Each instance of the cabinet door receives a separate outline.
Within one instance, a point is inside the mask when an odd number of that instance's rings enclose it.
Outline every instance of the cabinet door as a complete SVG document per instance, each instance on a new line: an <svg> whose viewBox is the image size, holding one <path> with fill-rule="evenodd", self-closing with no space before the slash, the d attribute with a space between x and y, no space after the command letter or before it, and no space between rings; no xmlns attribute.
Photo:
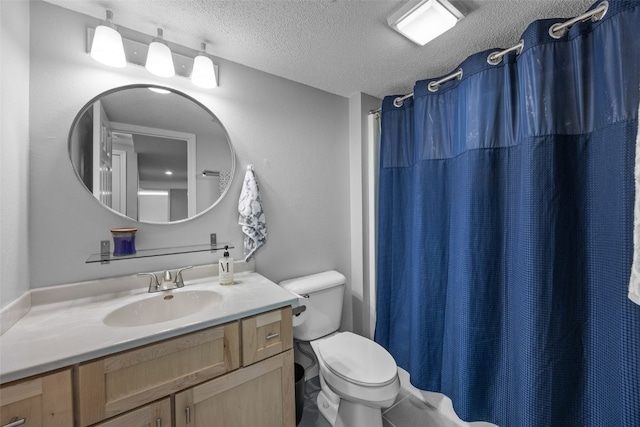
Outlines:
<svg viewBox="0 0 640 427"><path fill-rule="evenodd" d="M242 320L243 366L247 366L251 364L292 348L293 343L292 328L292 308L290 306L264 313Z"/></svg>
<svg viewBox="0 0 640 427"><path fill-rule="evenodd" d="M156 343L80 365L78 372L79 378L79 422L82 427L98 422L153 401L238 368L239 364L239 330L238 321Z"/></svg>
<svg viewBox="0 0 640 427"><path fill-rule="evenodd" d="M4 426L24 419L24 424L14 424L26 427L73 427L72 388L71 373L69 369L63 371L5 385L0 388L0 425Z"/></svg>
<svg viewBox="0 0 640 427"><path fill-rule="evenodd" d="M118 416L112 419L96 425L96 427L172 427L171 416L171 408L170 399L168 398L142 407L123 415Z"/></svg>
<svg viewBox="0 0 640 427"><path fill-rule="evenodd" d="M293 376L293 350L289 350L265 360L177 394L175 398L176 427L295 427L294 381Z"/></svg>

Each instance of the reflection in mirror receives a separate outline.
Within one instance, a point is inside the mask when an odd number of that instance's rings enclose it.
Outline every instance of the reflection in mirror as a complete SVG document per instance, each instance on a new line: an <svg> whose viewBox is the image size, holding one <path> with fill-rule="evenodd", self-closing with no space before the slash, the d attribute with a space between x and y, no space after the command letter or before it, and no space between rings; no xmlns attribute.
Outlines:
<svg viewBox="0 0 640 427"><path fill-rule="evenodd" d="M140 222L163 223L188 220L210 209L224 196L233 177L235 166L235 157L227 132L216 116L195 100L175 90L153 86L137 85L118 88L104 93L91 100L77 115L71 129L69 141L69 155L76 174L87 190L106 207L119 214Z"/></svg>

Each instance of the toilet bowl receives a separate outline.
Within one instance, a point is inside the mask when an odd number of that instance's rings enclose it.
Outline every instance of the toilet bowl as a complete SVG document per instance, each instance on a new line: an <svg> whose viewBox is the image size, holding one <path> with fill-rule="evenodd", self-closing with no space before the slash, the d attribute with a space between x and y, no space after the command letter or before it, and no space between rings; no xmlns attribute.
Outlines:
<svg viewBox="0 0 640 427"><path fill-rule="evenodd" d="M333 427L382 427L382 409L391 406L399 393L400 385L397 366L392 356L382 347L373 341L350 332L335 332L339 329L343 297L346 278L335 270L280 282L281 286L299 296L300 305L306 305L306 310L299 316L293 318L293 337L301 341L309 341L318 361L321 390L318 395L317 402L319 411Z"/></svg>
<svg viewBox="0 0 640 427"><path fill-rule="evenodd" d="M340 332L327 337L312 341L311 345L318 359L320 371L321 390L317 399L318 409L333 427L357 426L382 427L382 417L381 410L392 405L401 389L395 361L389 353L375 342L350 332Z"/></svg>

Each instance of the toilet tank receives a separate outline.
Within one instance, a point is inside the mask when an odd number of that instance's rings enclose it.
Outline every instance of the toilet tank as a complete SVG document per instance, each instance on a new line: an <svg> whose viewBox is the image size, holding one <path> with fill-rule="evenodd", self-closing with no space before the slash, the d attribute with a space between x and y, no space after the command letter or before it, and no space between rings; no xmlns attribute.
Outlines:
<svg viewBox="0 0 640 427"><path fill-rule="evenodd" d="M344 288L346 277L337 271L327 271L320 273L301 277L280 282L280 286L296 294L303 296L306 310L293 320L293 335L296 340L311 341L337 331L341 322Z"/></svg>

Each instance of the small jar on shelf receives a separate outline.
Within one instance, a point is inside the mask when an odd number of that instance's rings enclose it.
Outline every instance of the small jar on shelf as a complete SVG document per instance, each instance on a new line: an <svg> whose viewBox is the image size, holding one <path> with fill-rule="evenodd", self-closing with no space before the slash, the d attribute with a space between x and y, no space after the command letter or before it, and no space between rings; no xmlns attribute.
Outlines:
<svg viewBox="0 0 640 427"><path fill-rule="evenodd" d="M113 238L114 243L114 247L113 256L121 256L132 255L136 253L135 244L135 236L138 228L112 228L111 231Z"/></svg>

